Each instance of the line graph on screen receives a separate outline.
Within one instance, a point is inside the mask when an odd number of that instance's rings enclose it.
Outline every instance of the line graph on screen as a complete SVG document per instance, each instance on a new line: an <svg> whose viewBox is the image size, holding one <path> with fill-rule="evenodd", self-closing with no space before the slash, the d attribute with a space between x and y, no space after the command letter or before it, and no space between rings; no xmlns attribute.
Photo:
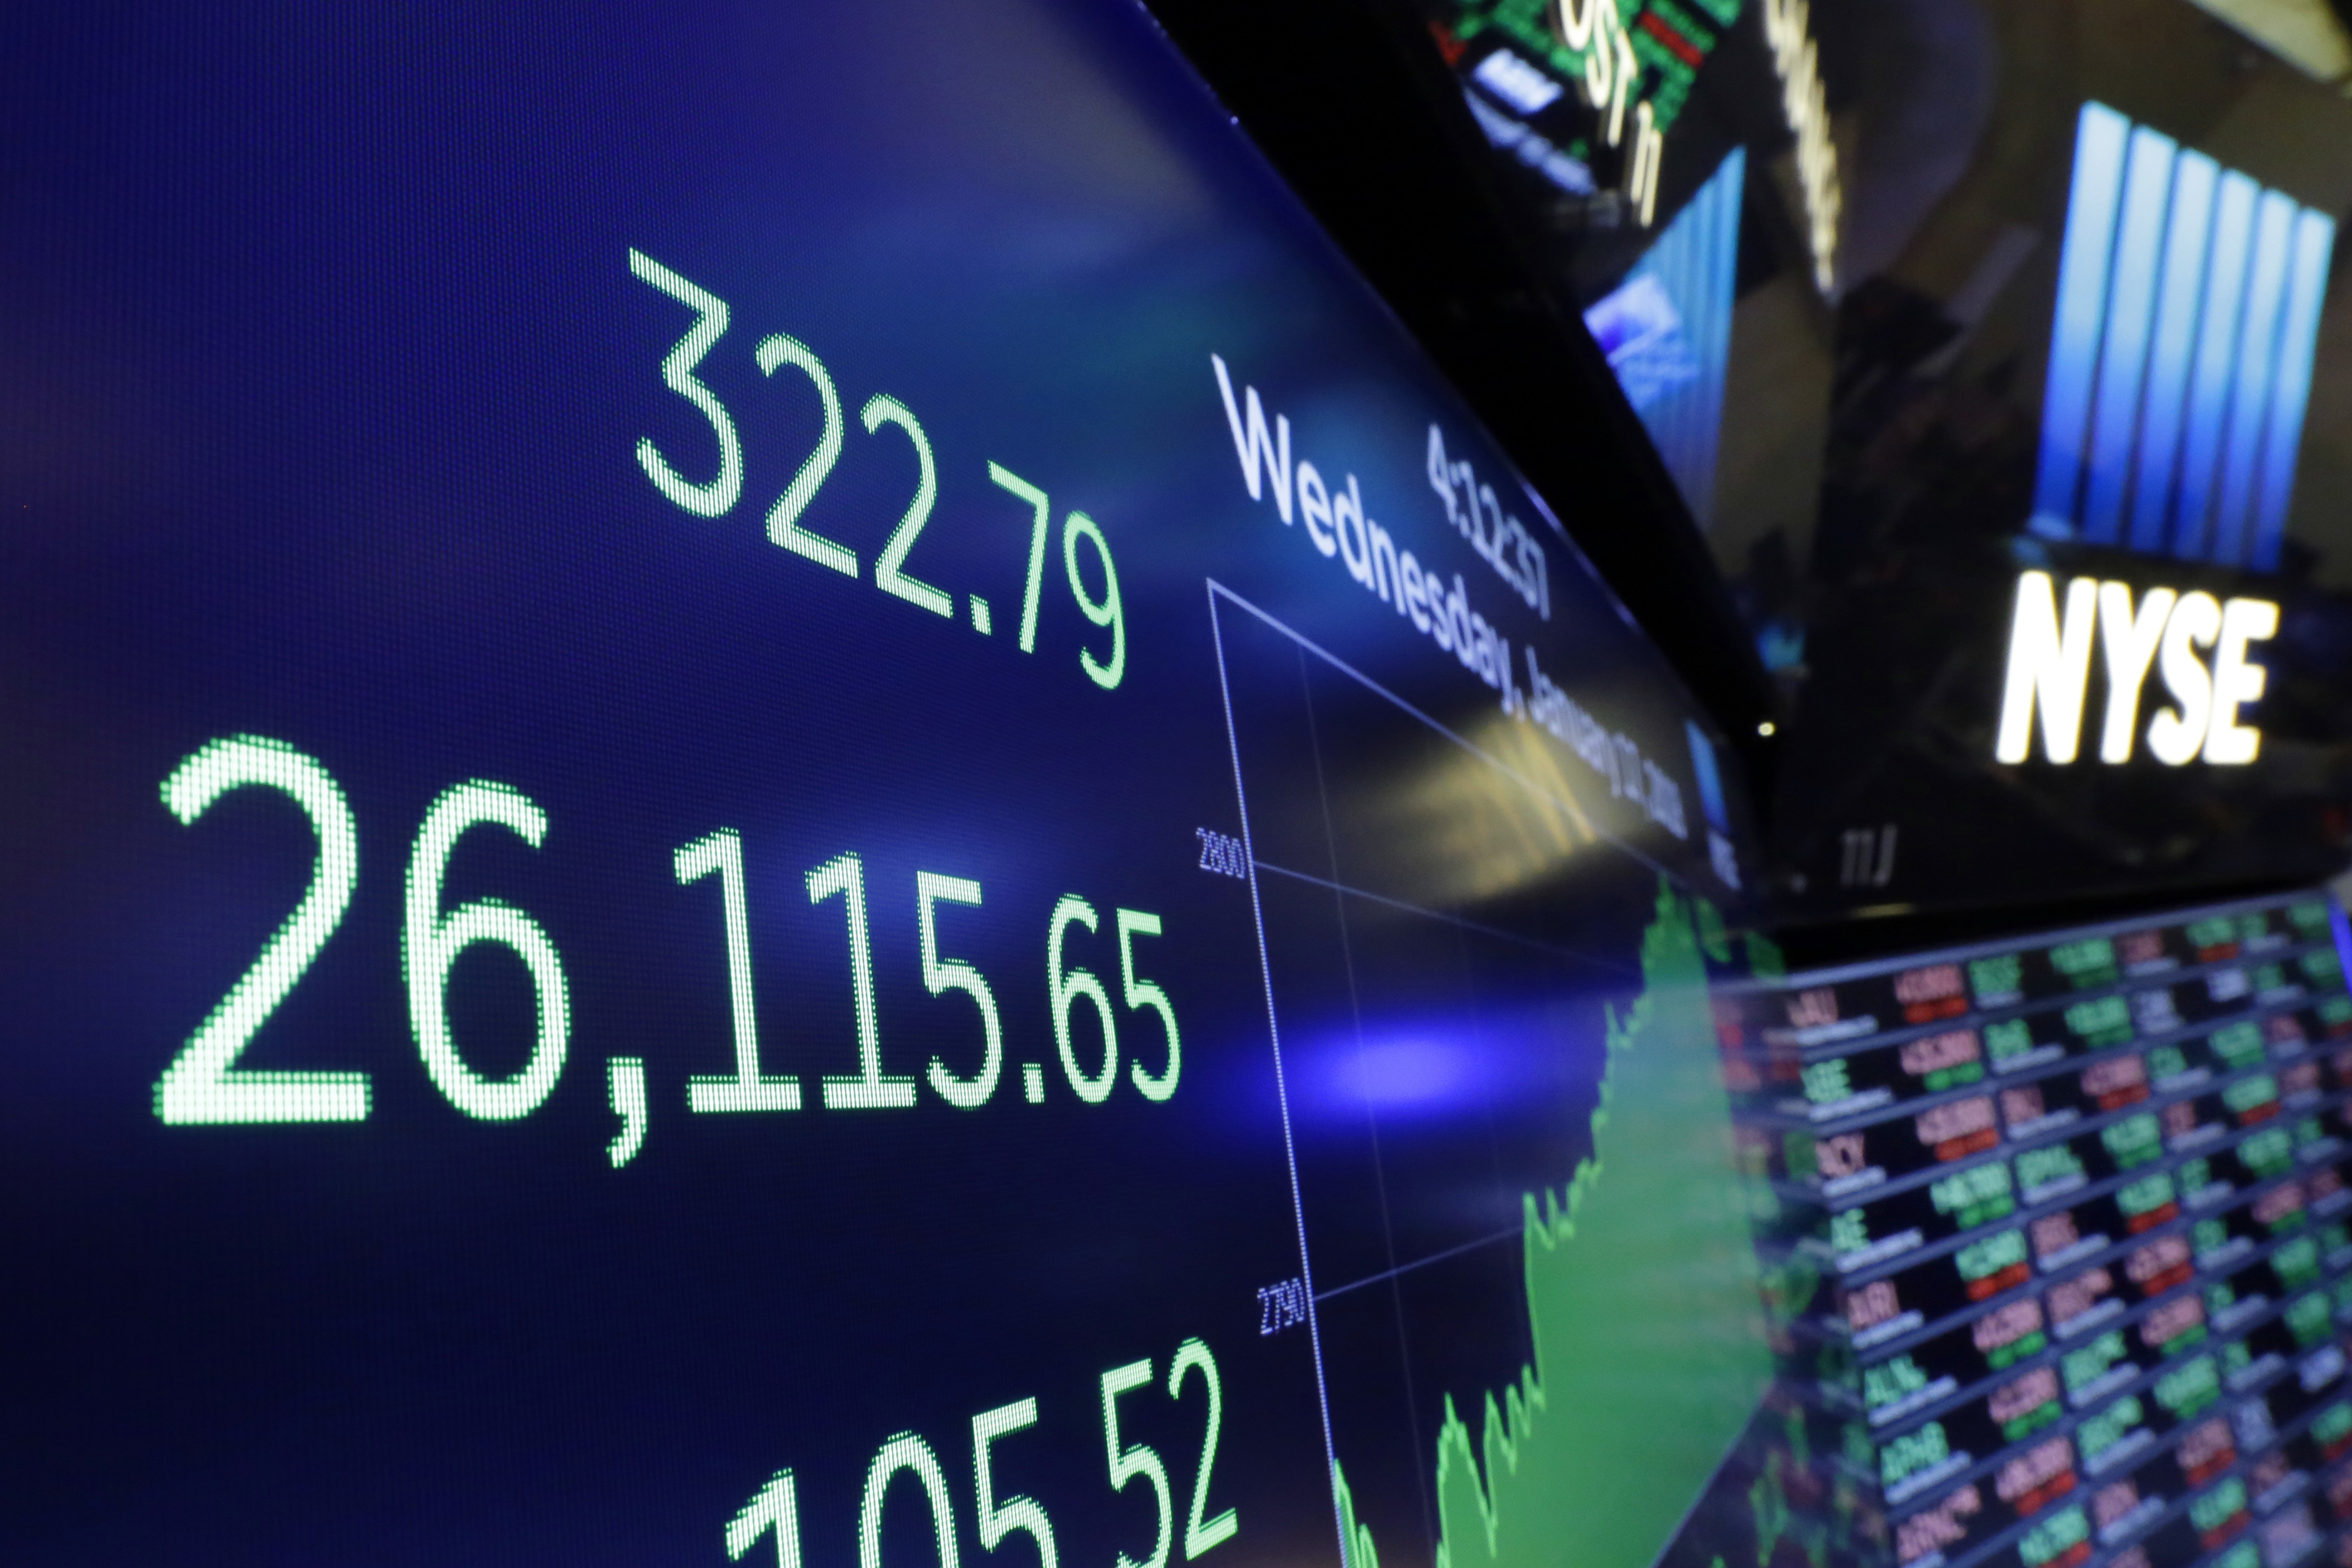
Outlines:
<svg viewBox="0 0 2352 1568"><path fill-rule="evenodd" d="M1444 1568L1499 1568L1553 1562L1571 1544L1580 1563L1648 1563L1744 1425L1769 1373L1760 1334L1748 1325L1757 1296L1735 1261L1749 1247L1744 1219L1724 1199L1721 1166L1691 1161L1689 1127L1703 1122L1714 1077L1676 1058L1708 1041L1703 968L1688 906L1662 886L1655 920L1643 936L1643 990L1622 1016L1612 1007L1607 1021L1609 1068L1592 1122L1593 1149L1564 1189L1526 1194L1522 1247L1535 1352L1516 1383L1485 1393L1475 1429L1448 1394L1433 1467L1441 1529L1434 1561ZM1358 1519L1342 1462L1334 1468L1349 1568L1380 1568L1372 1529ZM1696 1298L1668 1290L1629 1300L1629 1287L1703 1271L1723 1285Z"/></svg>
<svg viewBox="0 0 2352 1568"><path fill-rule="evenodd" d="M1285 1080L1331 1438L1335 1500L1348 1568L1501 1568L1559 1561L1649 1568L1754 1415L1770 1373L1745 1198L1735 1172L1701 949L1704 901L1676 889L1643 858L1591 832L1590 816L1507 719L1468 739L1417 712L1252 606L1218 625ZM1433 836L1395 829L1423 812L1444 818L1443 857L1417 852Z"/></svg>

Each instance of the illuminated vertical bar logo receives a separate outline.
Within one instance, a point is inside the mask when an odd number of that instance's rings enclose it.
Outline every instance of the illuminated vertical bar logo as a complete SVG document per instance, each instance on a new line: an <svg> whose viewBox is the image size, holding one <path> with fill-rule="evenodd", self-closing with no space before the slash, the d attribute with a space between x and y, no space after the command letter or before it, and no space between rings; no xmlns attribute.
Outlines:
<svg viewBox="0 0 2352 1568"><path fill-rule="evenodd" d="M1702 528L1711 521L1734 300L1746 150L1735 148L1652 246L1629 269L1624 282L1585 311L1584 319Z"/></svg>
<svg viewBox="0 0 2352 1568"><path fill-rule="evenodd" d="M2333 220L2094 101L2081 110L2045 395L2032 524L2036 532L2231 566L2276 568L2291 498L2335 227Z"/></svg>

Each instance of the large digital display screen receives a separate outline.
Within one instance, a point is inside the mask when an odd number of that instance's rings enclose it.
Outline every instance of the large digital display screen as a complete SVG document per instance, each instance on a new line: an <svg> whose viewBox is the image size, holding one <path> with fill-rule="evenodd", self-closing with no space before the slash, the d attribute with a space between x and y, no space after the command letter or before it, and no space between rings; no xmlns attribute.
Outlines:
<svg viewBox="0 0 2352 1568"><path fill-rule="evenodd" d="M11 12L10 156L0 174L0 1169L6 1562L663 1563L1069 1568L1719 1561L1701 1498L1755 1418L1771 1372L1708 978L1740 969L1752 829L1723 740L1511 468L1139 10L1118 0L915 1L882 11L740 5L124 13L39 4ZM1786 1520L1735 1487L1730 1509L1768 1551Z"/></svg>
<svg viewBox="0 0 2352 1568"><path fill-rule="evenodd" d="M2352 1003L2343 975L2352 940L2339 907L2315 894L2195 910L1793 975L1723 1009L1748 1052L1741 1097L1750 1152L1780 1196L1773 1242L1790 1397L1805 1408L1820 1465L1875 1519L1876 1561L1906 1568L2274 1568L2352 1555Z"/></svg>

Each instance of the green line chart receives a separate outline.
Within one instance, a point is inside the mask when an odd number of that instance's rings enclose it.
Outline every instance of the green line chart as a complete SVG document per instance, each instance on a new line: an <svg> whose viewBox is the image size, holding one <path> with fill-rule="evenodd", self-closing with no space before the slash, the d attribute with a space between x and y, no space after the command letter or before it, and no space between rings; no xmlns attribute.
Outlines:
<svg viewBox="0 0 2352 1568"><path fill-rule="evenodd" d="M1730 1160L1728 1107L1718 1068L1694 907L1662 882L1641 948L1642 989L1625 1011L1606 1010L1606 1063L1599 1105L1591 1114L1592 1147L1564 1188L1523 1194L1523 1260L1533 1355L1514 1383L1458 1400L1448 1391L1433 1462L1439 1531L1435 1568L1528 1568L1572 1561L1581 1568L1648 1568L1750 1420L1771 1375L1744 1191ZM1349 1568L1381 1568L1377 1541L1358 1510L1340 1460L1333 1476Z"/></svg>

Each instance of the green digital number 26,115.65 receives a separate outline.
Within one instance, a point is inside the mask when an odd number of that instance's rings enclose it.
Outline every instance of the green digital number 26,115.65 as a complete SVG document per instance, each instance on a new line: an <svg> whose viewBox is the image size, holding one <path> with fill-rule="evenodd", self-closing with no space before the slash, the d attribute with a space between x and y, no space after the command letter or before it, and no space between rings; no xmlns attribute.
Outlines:
<svg viewBox="0 0 2352 1568"><path fill-rule="evenodd" d="M916 873L916 910L923 988L932 998L961 991L972 1005L980 1037L976 1067L962 1076L935 1054L922 1077L885 1071L872 931L875 899L862 856L853 851L838 854L805 874L805 891L812 906L837 902L843 923L858 1071L822 1075L818 1100L829 1110L905 1110L918 1105L919 1082L958 1110L977 1110L992 1098L1003 1078L1006 1042L995 989L975 963L943 954L939 929L942 905L977 910L985 907L979 880L921 869ZM695 1075L688 1087L693 1111L797 1110L804 1103L799 1079L765 1067L752 997L752 963L741 839L734 829L720 829L676 851L676 869L681 884L719 873L721 885L736 1070L733 1075ZM1066 893L1055 904L1048 929L1046 975L1055 1042L1068 1083L1083 1103L1101 1105L1118 1085L1121 1046L1119 1009L1101 977L1071 961L1071 927L1099 934L1103 920L1085 897ZM1156 1015L1166 1048L1164 1063L1152 1073L1139 1060L1129 1063L1128 1079L1149 1101L1164 1102L1174 1094L1181 1074L1181 1038L1173 1003L1163 985L1138 973L1137 940L1161 936L1163 921L1154 913L1118 908L1111 911L1124 1011ZM1022 1063L1022 1093L1030 1104L1045 1101L1045 1078L1040 1062ZM1083 1063L1099 1027L1100 1066ZM1092 1028L1075 1025L1090 1011Z"/></svg>
<svg viewBox="0 0 2352 1568"><path fill-rule="evenodd" d="M440 908L444 877L460 836L478 824L501 825L536 848L546 830L546 815L526 796L504 785L472 780L446 791L427 813L410 856L402 952L415 1037L429 1077L458 1110L481 1120L509 1120L526 1115L547 1099L562 1069L569 1037L568 993L560 958L547 933L530 915L497 899L476 900L444 914ZM163 784L163 803L183 824L192 824L227 792L249 785L275 789L292 798L308 817L320 843L310 886L301 901L160 1077L155 1087L155 1114L168 1125L360 1121L370 1112L372 1084L366 1072L240 1069L236 1061L326 945L347 910L358 877L358 834L352 812L340 786L317 760L279 741L241 734L210 742L183 761ZM537 994L538 1026L534 1048L523 1068L506 1079L486 1079L464 1061L451 1033L446 1006L446 979L461 952L483 942L507 947L521 960Z"/></svg>

